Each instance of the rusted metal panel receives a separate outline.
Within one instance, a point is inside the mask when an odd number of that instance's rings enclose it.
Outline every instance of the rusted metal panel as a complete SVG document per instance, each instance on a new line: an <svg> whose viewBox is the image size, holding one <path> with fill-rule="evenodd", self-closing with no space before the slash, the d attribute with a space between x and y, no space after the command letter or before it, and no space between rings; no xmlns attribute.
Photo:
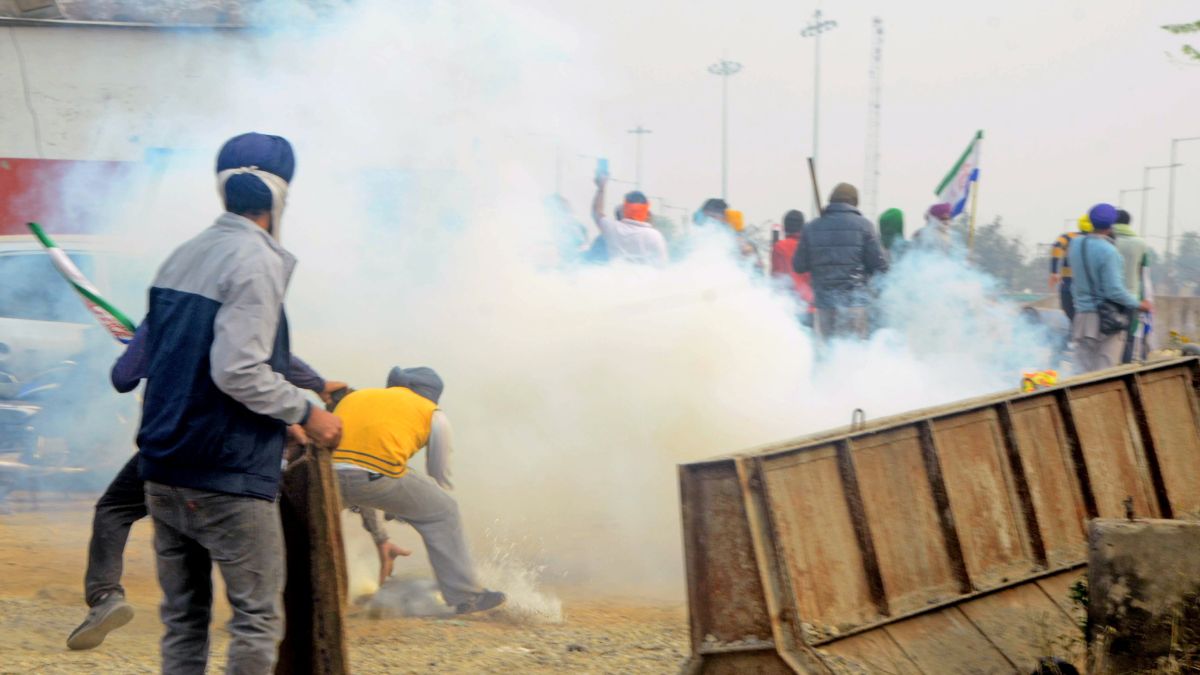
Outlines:
<svg viewBox="0 0 1200 675"><path fill-rule="evenodd" d="M1071 459L1069 446L1055 399L1049 395L1013 401L1010 406L1014 436L1044 547L1048 566L1055 567L1071 562L1083 560L1086 556L1086 513L1079 483Z"/></svg>
<svg viewBox="0 0 1200 675"><path fill-rule="evenodd" d="M966 602L960 606L963 613L990 642L1024 673L1031 672L1040 658L1053 655L1070 660L1082 667L1083 650L1079 648L1080 629L1066 612L1035 583L1018 586Z"/></svg>
<svg viewBox="0 0 1200 675"><path fill-rule="evenodd" d="M1185 370L1178 369L1137 375L1142 393L1144 409L1166 491L1176 518L1186 515L1200 516L1200 420L1191 373Z"/></svg>
<svg viewBox="0 0 1200 675"><path fill-rule="evenodd" d="M914 424L850 441L852 462L857 474L869 527L873 537L881 575L891 612L900 613L957 595L960 583L954 572L931 489L919 432Z"/></svg>
<svg viewBox="0 0 1200 675"><path fill-rule="evenodd" d="M747 636L770 637L772 631L744 507L743 497L734 462L727 460L687 468L680 473L685 539L685 554L689 584L689 607L694 651L709 649L725 644L742 642Z"/></svg>
<svg viewBox="0 0 1200 675"><path fill-rule="evenodd" d="M1109 380L1072 389L1069 398L1091 487L1099 517L1125 517L1125 499L1131 498L1135 515L1158 517L1159 511L1137 430L1137 426L1124 380Z"/></svg>
<svg viewBox="0 0 1200 675"><path fill-rule="evenodd" d="M1013 673L1017 668L956 606L940 612L922 615L886 626L886 631L902 648L907 656L925 673L955 673L972 674Z"/></svg>
<svg viewBox="0 0 1200 675"><path fill-rule="evenodd" d="M748 672L784 666L794 672L1028 672L1042 656L1079 657L1071 650L1081 612L1069 596L1086 560L1085 520L1090 516L1124 513L1126 497L1139 515L1200 511L1200 415L1200 360L1189 359L1113 370L1032 394L997 395L763 448L755 453L681 467L681 483L693 637L693 668Z"/></svg>
<svg viewBox="0 0 1200 675"><path fill-rule="evenodd" d="M1076 569L1045 577L1037 580L1036 585L1071 618L1073 625L1080 626L1085 617L1085 613L1082 606L1071 599L1073 586L1086 578L1086 570L1081 566Z"/></svg>
<svg viewBox="0 0 1200 675"><path fill-rule="evenodd" d="M769 652L726 653L706 655L701 658L693 658L684 666L684 672L693 675L789 675L795 671L778 656Z"/></svg>
<svg viewBox="0 0 1200 675"><path fill-rule="evenodd" d="M920 675L921 671L908 657L897 643L887 633L886 629L880 628L835 642L821 649L837 672L860 672L902 675Z"/></svg>
<svg viewBox="0 0 1200 675"><path fill-rule="evenodd" d="M797 619L789 575L780 567L781 550L777 545L778 538L774 536L777 526L773 521L765 492L761 463L749 458L737 458L736 470L744 501L747 522L771 627L772 648L778 656L796 671L825 672L827 668L822 661L803 644L802 631ZM752 635L743 638L743 643L753 643L759 637Z"/></svg>
<svg viewBox="0 0 1200 675"><path fill-rule="evenodd" d="M777 529L775 542L784 552L784 559L799 615L819 634L827 634L832 630L844 630L880 618L864 565L863 554L857 542L854 519L846 498L836 446L830 444L801 453L788 453L762 459L762 467L769 503ZM822 527L811 527L819 521Z"/></svg>
<svg viewBox="0 0 1200 675"><path fill-rule="evenodd" d="M967 571L975 588L987 588L1006 582L1012 577L1032 571L1036 566L1009 464L997 411L988 409L933 421L933 432L939 451L939 459L951 511L955 514L960 543Z"/></svg>

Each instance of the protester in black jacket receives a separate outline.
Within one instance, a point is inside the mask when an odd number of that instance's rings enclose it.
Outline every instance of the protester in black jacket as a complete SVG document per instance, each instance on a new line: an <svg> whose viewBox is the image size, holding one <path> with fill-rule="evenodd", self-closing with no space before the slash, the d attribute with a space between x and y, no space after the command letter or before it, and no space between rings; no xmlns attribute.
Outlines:
<svg viewBox="0 0 1200 675"><path fill-rule="evenodd" d="M856 188L841 182L834 188L827 207L822 215L805 226L793 260L793 268L798 274L811 273L817 316L816 326L818 335L823 341L838 336L853 336L864 340L868 334L867 308L870 298L868 287L871 276L887 271L888 264L873 224L857 210L858 196Z"/></svg>

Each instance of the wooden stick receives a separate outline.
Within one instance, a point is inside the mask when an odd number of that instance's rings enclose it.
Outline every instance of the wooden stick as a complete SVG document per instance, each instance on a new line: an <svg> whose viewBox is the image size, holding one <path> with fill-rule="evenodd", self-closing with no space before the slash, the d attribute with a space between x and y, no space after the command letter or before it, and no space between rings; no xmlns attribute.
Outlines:
<svg viewBox="0 0 1200 675"><path fill-rule="evenodd" d="M808 157L807 159L814 195L814 200L817 206L818 211L818 215L822 215L824 211L821 200L821 194L819 190L814 161L812 157Z"/></svg>

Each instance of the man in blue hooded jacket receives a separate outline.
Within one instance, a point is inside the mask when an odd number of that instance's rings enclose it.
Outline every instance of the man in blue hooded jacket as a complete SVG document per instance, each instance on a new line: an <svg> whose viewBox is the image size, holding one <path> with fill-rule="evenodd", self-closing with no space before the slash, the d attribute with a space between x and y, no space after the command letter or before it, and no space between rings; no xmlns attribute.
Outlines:
<svg viewBox="0 0 1200 675"><path fill-rule="evenodd" d="M158 573L164 596L160 613L166 629L162 642L163 673L202 675L207 664L212 598L212 562L220 566L233 616L229 624L228 673L267 675L273 671L283 630L282 597L285 564L277 497L287 425L302 424L310 440L334 448L342 435L340 420L310 402L300 388L287 381L290 347L283 298L296 261L279 243L283 209L296 162L290 144L282 137L251 133L230 139L217 155L217 184L226 211L211 226L175 250L158 271L149 293L146 388L138 440L140 469L154 526Z"/></svg>
<svg viewBox="0 0 1200 675"><path fill-rule="evenodd" d="M1093 207L1088 215L1093 227L1092 233L1071 240L1067 256L1072 270L1073 284L1072 292L1075 314L1072 324L1072 337L1075 343L1076 367L1084 373L1120 365L1122 351L1129 326L1114 332L1105 332L1100 316L1101 305L1107 302L1120 306L1124 313L1131 315L1135 310L1150 311L1151 307L1149 301L1139 299L1125 287L1124 261L1112 241L1113 228L1118 216L1117 209L1111 205L1102 203Z"/></svg>

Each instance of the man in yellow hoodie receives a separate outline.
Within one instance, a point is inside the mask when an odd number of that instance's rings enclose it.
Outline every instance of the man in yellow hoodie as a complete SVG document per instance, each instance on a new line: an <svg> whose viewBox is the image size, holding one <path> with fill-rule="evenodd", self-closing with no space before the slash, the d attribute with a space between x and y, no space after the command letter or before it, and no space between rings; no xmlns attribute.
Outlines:
<svg viewBox="0 0 1200 675"><path fill-rule="evenodd" d="M478 582L465 537L457 503L446 490L452 489L448 462L452 449L452 432L446 415L437 406L445 385L432 368L395 368L388 375L386 388L357 390L343 397L333 412L343 423L343 437L333 457L342 496L347 506L378 509L413 526L423 539L444 600L461 615L496 608L506 602L505 594L485 589ZM426 476L411 470L407 463L421 448L427 448Z"/></svg>

